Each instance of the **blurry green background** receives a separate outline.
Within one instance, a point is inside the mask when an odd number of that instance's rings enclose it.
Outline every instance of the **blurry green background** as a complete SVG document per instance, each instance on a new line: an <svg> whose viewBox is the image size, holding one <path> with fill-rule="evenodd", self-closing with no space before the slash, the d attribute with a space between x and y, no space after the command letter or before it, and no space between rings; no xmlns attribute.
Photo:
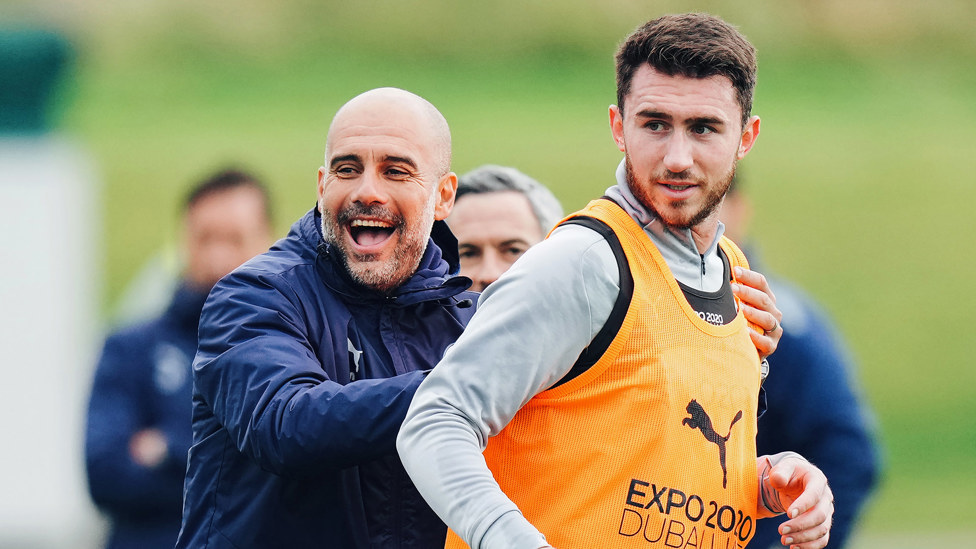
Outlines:
<svg viewBox="0 0 976 549"><path fill-rule="evenodd" d="M458 174L486 162L513 165L551 186L568 211L580 207L608 187L619 156L608 132L607 108L615 99L612 55L618 42L637 25L662 13L699 10L715 13L738 25L759 49L760 69L754 112L763 118L761 139L743 165L758 213L754 225L769 268L804 285L837 320L859 361L861 386L878 419L886 470L858 537L859 547L932 547L969 545L976 531L976 339L967 316L976 303L973 296L976 174L976 2L965 0L900 1L892 0L755 0L750 2L454 0L265 1L117 0L109 3L0 0L11 21L34 21L64 32L74 43L77 56L59 114L60 127L92 152L101 176L103 315L107 319L125 286L149 257L178 238L177 213L186 187L224 164L240 163L264 176L273 188L280 232L313 205L316 171L321 163L326 129L335 110L350 97L372 87L391 85L413 90L438 106L452 125Z"/></svg>

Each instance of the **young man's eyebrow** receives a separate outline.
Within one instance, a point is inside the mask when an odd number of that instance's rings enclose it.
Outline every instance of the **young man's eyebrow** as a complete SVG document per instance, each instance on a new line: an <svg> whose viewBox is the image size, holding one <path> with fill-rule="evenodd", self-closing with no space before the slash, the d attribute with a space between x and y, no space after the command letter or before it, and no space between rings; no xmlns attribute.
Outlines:
<svg viewBox="0 0 976 549"><path fill-rule="evenodd" d="M689 119L689 122L694 125L725 125L725 120L715 117L704 116L706 117L697 117Z"/></svg>
<svg viewBox="0 0 976 549"><path fill-rule="evenodd" d="M672 116L666 113L650 110L642 110L635 114L636 117L645 118L653 118L668 121L672 121Z"/></svg>
<svg viewBox="0 0 976 549"><path fill-rule="evenodd" d="M725 124L725 121L718 117L706 116L694 117L687 119L687 123L694 125L721 125ZM672 122L673 118L671 114L650 110L639 111L636 116L641 118L656 119Z"/></svg>

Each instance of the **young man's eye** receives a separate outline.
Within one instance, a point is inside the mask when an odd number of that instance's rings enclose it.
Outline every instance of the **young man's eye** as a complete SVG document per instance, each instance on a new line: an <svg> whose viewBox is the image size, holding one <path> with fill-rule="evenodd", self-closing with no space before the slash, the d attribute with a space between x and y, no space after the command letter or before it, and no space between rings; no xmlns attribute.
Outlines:
<svg viewBox="0 0 976 549"><path fill-rule="evenodd" d="M650 121L644 126L651 131L657 132L659 131L663 131L666 127L664 123L659 121Z"/></svg>
<svg viewBox="0 0 976 549"><path fill-rule="evenodd" d="M705 135L716 132L713 128L708 126L695 126L692 130L695 134L701 135Z"/></svg>

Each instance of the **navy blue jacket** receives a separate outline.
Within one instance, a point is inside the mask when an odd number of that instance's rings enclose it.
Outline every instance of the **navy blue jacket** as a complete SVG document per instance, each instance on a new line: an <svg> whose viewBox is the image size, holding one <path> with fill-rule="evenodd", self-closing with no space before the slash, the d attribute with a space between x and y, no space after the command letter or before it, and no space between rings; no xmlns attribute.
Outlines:
<svg viewBox="0 0 976 549"><path fill-rule="evenodd" d="M167 310L158 318L118 331L107 338L96 370L88 409L85 453L89 487L93 501L110 517L111 527L107 547L111 549L138 548L172 548L180 528L183 483L191 434L190 424L192 383L191 364L197 345L197 327L201 309L207 294L193 289L184 284L178 288ZM168 454L162 463L152 469L139 465L130 458L129 441L133 434L144 428L158 428L168 440Z"/></svg>
<svg viewBox="0 0 976 549"><path fill-rule="evenodd" d="M457 243L444 222L436 222L418 271L388 297L354 283L343 267L341 254L322 243L319 215L313 210L295 223L287 237L219 282L209 296L201 319L200 344L194 364L193 441L186 478L183 524L177 548L271 547L410 548L442 547L447 529L427 506L403 469L395 448L395 438L416 388L473 316L476 294L464 292L471 280L457 276Z"/></svg>
<svg viewBox="0 0 976 549"><path fill-rule="evenodd" d="M758 423L757 448L759 456L789 450L797 452L819 467L827 477L834 496L835 508L828 548L843 548L856 523L860 511L877 482L880 464L874 438L872 417L856 389L854 366L841 339L826 316L807 295L790 284L768 277L782 313L784 333L774 354L769 357L770 372L764 384L768 407ZM786 519L785 515L758 521L756 534L749 546L759 548L780 547L777 528Z"/></svg>

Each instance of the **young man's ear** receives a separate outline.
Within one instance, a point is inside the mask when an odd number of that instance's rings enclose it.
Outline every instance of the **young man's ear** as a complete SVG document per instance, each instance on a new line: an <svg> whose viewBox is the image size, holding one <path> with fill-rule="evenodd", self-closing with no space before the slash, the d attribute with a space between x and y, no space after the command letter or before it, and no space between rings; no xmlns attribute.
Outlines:
<svg viewBox="0 0 976 549"><path fill-rule="evenodd" d="M626 150L623 133L623 114L617 105L611 105L609 108L609 118L612 137L618 148L622 152L626 152Z"/></svg>
<svg viewBox="0 0 976 549"><path fill-rule="evenodd" d="M442 220L447 218L453 208L454 202L456 195L458 183L457 175L453 172L448 172L438 181L438 187L435 191L437 195L435 206L435 220Z"/></svg>
<svg viewBox="0 0 976 549"><path fill-rule="evenodd" d="M741 160L751 149L755 143L760 133L760 118L757 116L750 117L745 126L742 134L737 152L737 159Z"/></svg>

